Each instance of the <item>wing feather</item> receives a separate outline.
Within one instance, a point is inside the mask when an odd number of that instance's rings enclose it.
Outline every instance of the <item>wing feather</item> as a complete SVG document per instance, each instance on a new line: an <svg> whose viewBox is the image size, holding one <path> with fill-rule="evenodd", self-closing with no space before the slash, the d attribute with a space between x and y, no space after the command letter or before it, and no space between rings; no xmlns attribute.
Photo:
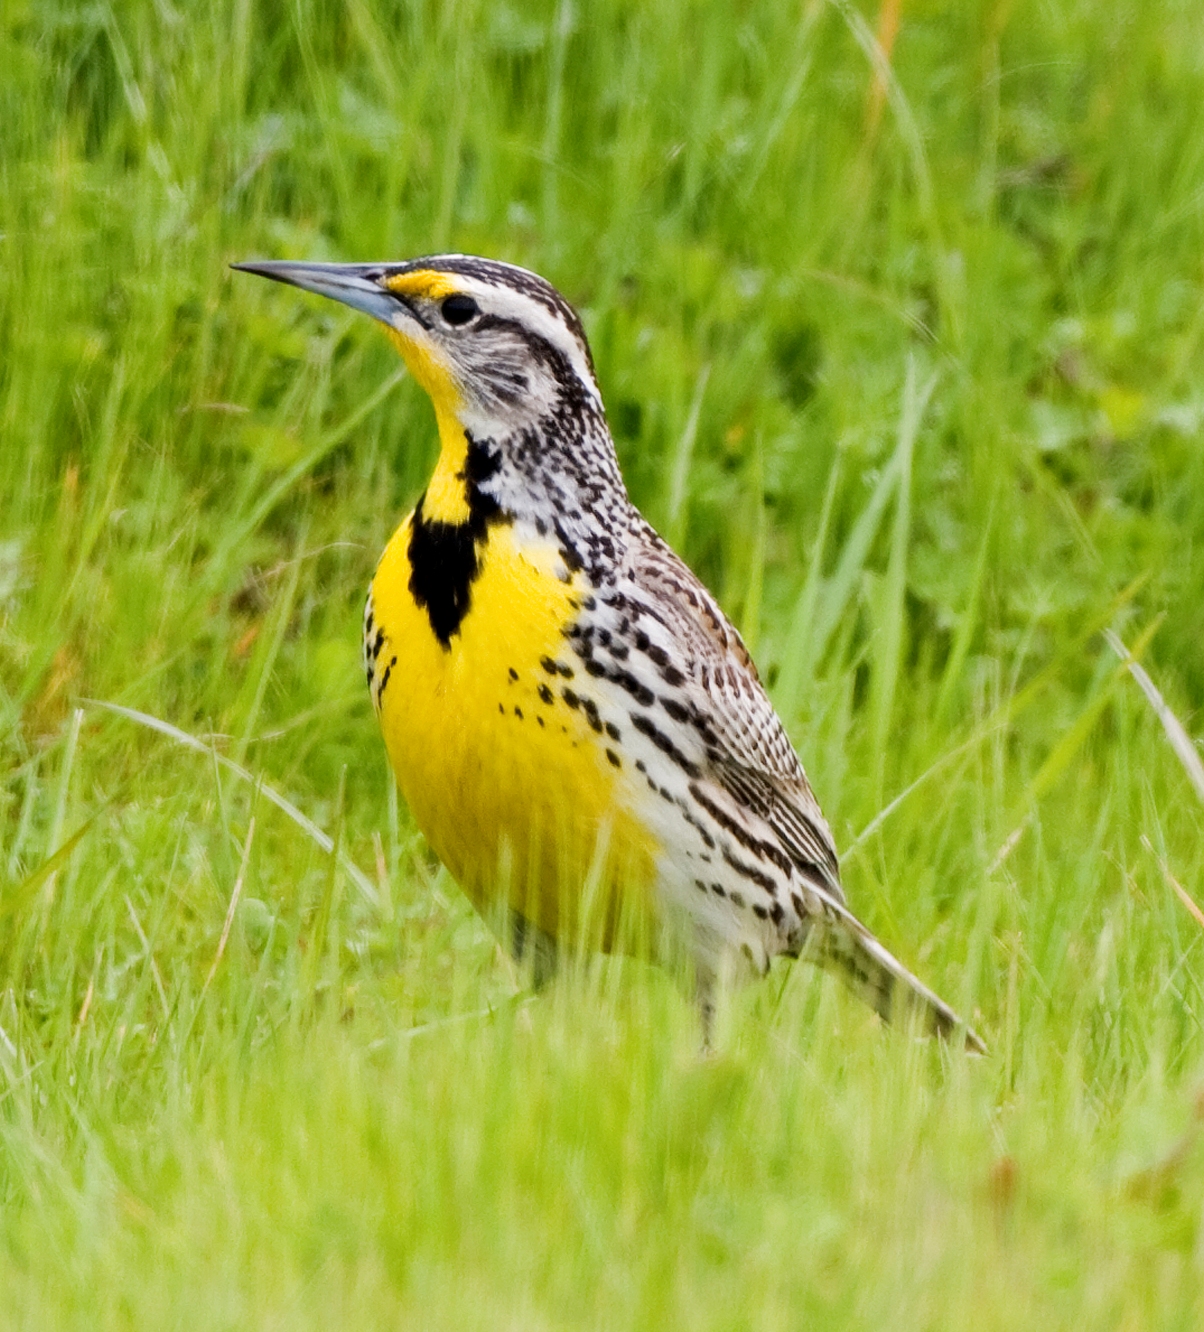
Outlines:
<svg viewBox="0 0 1204 1332"><path fill-rule="evenodd" d="M627 572L644 596L640 599L682 650L678 655L696 717L705 728L706 754L705 778L716 784L770 833L797 869L839 903L844 902L835 843L800 761L764 688L742 639L700 581L649 526L631 549Z"/></svg>

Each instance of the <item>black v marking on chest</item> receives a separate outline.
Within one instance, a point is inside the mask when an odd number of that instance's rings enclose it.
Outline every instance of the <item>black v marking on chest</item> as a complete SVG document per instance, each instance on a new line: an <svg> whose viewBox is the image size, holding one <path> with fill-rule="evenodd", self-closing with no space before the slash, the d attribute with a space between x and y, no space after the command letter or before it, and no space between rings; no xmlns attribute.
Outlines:
<svg viewBox="0 0 1204 1332"><path fill-rule="evenodd" d="M468 514L461 523L426 519L421 498L413 515L408 551L411 572L408 587L417 605L426 611L431 628L444 650L448 650L471 605L473 585L480 572L480 559L490 526L508 520L495 499L480 487L497 470L499 458L487 446L467 436L469 447L461 477L464 482Z"/></svg>

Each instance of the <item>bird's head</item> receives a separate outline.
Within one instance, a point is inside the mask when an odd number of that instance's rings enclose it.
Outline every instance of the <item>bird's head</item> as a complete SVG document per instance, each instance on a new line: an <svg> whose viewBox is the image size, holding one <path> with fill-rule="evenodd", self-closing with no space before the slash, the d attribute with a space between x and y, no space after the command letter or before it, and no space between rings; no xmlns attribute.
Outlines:
<svg viewBox="0 0 1204 1332"><path fill-rule="evenodd" d="M477 436L506 437L567 406L601 415L601 400L583 327L573 308L546 280L524 269L500 262L462 255L440 255L397 263L340 264L258 261L233 266L322 295L367 313L384 324L415 378L432 398L442 433L457 424Z"/></svg>

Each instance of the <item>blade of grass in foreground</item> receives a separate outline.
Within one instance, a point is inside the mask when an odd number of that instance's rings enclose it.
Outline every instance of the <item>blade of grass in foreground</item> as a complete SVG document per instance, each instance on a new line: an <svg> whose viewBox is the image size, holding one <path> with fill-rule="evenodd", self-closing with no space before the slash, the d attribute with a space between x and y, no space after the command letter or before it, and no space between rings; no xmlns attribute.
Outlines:
<svg viewBox="0 0 1204 1332"><path fill-rule="evenodd" d="M887 572L879 603L880 616L877 628L871 698L872 730L878 762L877 785L881 789L890 723L905 645L905 605L908 551L911 530L912 462L918 431L937 381L935 373L920 388L914 357L908 359L894 466L898 476L895 514Z"/></svg>
<svg viewBox="0 0 1204 1332"><path fill-rule="evenodd" d="M1150 635L1144 635L1135 652L1129 649L1114 630L1104 630L1105 639L1142 690L1159 720L1170 743L1186 772L1199 798L1204 802L1204 763L1184 726L1171 709L1148 673L1137 660L1137 654ZM1166 859L1154 851L1148 838L1143 834L1141 843L1156 857L1164 877L1180 901L1199 925L1204 926L1204 912L1171 871Z"/></svg>
<svg viewBox="0 0 1204 1332"><path fill-rule="evenodd" d="M5 894L0 904L0 919L20 911L36 891L66 864L71 854L96 823L95 814L76 830L67 840L57 847L47 859L24 879L12 892Z"/></svg>
<svg viewBox="0 0 1204 1332"><path fill-rule="evenodd" d="M822 577L822 569L834 503L841 475L841 455L838 451L830 469L821 510L818 529L803 588L797 600L783 656L775 697L779 711L787 719L794 719L805 674L809 677L811 657L810 631L814 621Z"/></svg>
<svg viewBox="0 0 1204 1332"><path fill-rule="evenodd" d="M239 764L217 752L210 746L170 723L138 710L103 700L87 699L85 703L124 717L159 733L196 752L210 756L226 770L254 786L327 854L335 853L335 842L285 797ZM339 848L338 861L373 908L378 906L378 893L371 881L345 852Z"/></svg>
<svg viewBox="0 0 1204 1332"><path fill-rule="evenodd" d="M1112 629L1104 630L1105 639L1142 690L1162 725L1169 741L1186 772L1198 796L1204 803L1204 765L1187 731L1168 705L1149 675L1126 645Z"/></svg>
<svg viewBox="0 0 1204 1332"><path fill-rule="evenodd" d="M1137 595L1148 579L1148 575L1142 574L1123 589L1100 615L1096 617L1017 693L1006 698L972 733L967 739L938 758L876 814L841 854L842 862L861 849L867 841L898 808L917 790L954 760L1015 721L1057 677L1065 663L1080 652L1085 643Z"/></svg>
<svg viewBox="0 0 1204 1332"><path fill-rule="evenodd" d="M1117 668L1083 709L1073 725L1064 733L1025 788L1020 801L1023 809L1012 831L1004 841L991 864L990 872L994 873L1010 855L1029 824L1039 802L1061 777L1096 725L1105 708L1111 700L1124 668ZM1137 652L1144 651L1160 623L1156 619L1142 634L1137 645Z"/></svg>

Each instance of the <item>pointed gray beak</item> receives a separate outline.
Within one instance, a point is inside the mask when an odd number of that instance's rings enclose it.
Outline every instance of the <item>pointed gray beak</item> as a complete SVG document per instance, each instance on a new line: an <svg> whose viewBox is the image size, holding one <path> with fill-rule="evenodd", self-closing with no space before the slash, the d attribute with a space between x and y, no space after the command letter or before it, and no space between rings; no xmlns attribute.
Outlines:
<svg viewBox="0 0 1204 1332"><path fill-rule="evenodd" d="M232 269L252 273L332 299L365 313L391 327L398 328L413 320L421 322L407 300L382 286L380 280L388 274L390 266L385 264L340 264L281 261L253 261L231 264Z"/></svg>

